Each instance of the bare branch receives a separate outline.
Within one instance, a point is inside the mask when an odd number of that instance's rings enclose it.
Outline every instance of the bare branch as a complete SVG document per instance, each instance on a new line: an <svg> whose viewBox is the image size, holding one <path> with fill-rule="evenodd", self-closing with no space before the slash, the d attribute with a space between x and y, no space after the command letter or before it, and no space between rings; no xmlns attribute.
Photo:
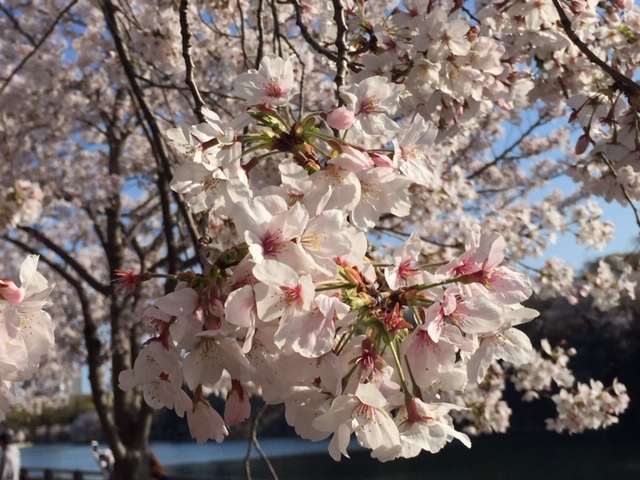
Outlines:
<svg viewBox="0 0 640 480"><path fill-rule="evenodd" d="M243 12L240 0L237 0L236 5L238 10L240 14L240 23L241 43L241 47L243 55L243 64L246 69L248 65L248 56L246 50L245 40L246 40L244 21L244 12Z"/></svg>
<svg viewBox="0 0 640 480"><path fill-rule="evenodd" d="M5 80L0 88L0 95L6 88L12 79L24 66L27 62L39 49L49 36L52 33L62 17L76 4L78 0L72 0L56 17L52 23L34 47L13 70Z"/></svg>
<svg viewBox="0 0 640 480"><path fill-rule="evenodd" d="M475 178L491 167L496 165L501 161L507 158L510 153L521 144L524 139L528 137L534 130L540 126L545 124L550 118L548 114L542 114L524 133L492 161L484 165L480 168L467 176L467 181Z"/></svg>
<svg viewBox="0 0 640 480"><path fill-rule="evenodd" d="M256 18L258 30L258 40L256 57L254 65L257 70L263 57L264 41L264 31L262 15L263 15L263 0L258 0L258 3L256 13Z"/></svg>
<svg viewBox="0 0 640 480"><path fill-rule="evenodd" d="M280 21L278 17L278 11L275 0L271 0L270 4L273 18L273 33L274 51L277 44L277 54L281 57L283 57L282 46L281 39L285 36L280 33Z"/></svg>
<svg viewBox="0 0 640 480"><path fill-rule="evenodd" d="M110 288L109 284L103 284L91 275L88 270L84 267L73 257L71 253L63 249L60 245L49 238L42 232L30 227L22 226L18 228L38 241L58 256L77 273L79 277L85 281L96 291L103 295L108 295Z"/></svg>
<svg viewBox="0 0 640 480"><path fill-rule="evenodd" d="M154 152L158 169L158 175L156 182L161 202L164 232L167 245L168 268L170 273L175 273L177 269L177 251L174 237L172 215L169 198L169 179L171 175L171 169L169 159L163 142L163 138L154 116L146 102L143 91L137 81L136 73L120 34L116 16L116 8L110 0L102 0L101 5L105 19L133 94L141 114L141 124L147 124L149 131L145 129L145 133ZM187 223L194 246L197 245L197 233L192 227L192 222L180 195L174 194L182 215Z"/></svg>
<svg viewBox="0 0 640 480"><path fill-rule="evenodd" d="M24 37L28 39L32 46L36 47L37 43L36 40L28 33L23 30L18 21L10 10L2 3L0 3L0 11L2 11L14 26L15 29L21 33Z"/></svg>
<svg viewBox="0 0 640 480"><path fill-rule="evenodd" d="M294 7L296 20L296 24L299 28L304 39L314 50L332 61L337 62L338 58L336 54L329 50L321 46L310 34L308 30L302 21L302 7L297 0L291 0Z"/></svg>
<svg viewBox="0 0 640 480"><path fill-rule="evenodd" d="M636 223L640 229L640 215L637 208L628 194L625 188L622 184L618 184L625 198L634 212ZM605 155L601 154L599 155L607 166L613 176L617 179L618 177L617 173L613 167L611 163L606 157Z"/></svg>
<svg viewBox="0 0 640 480"><path fill-rule="evenodd" d="M576 34L573 30L571 22L558 0L552 0L560 19L561 24L565 33L573 43L589 60L611 76L614 80L617 87L628 95L640 96L640 85L611 66L597 56Z"/></svg>
<svg viewBox="0 0 640 480"><path fill-rule="evenodd" d="M191 92L195 102L194 111L196 117L200 123L205 123L205 118L201 110L205 105L197 86L195 82L194 73L194 64L190 53L191 43L191 34L188 19L189 0L181 0L179 8L179 12L182 41L182 55L185 62L186 74L185 82Z"/></svg>
<svg viewBox="0 0 640 480"><path fill-rule="evenodd" d="M344 12L341 0L333 0L334 14L334 21L336 22L337 32L335 44L338 52L336 60L336 73L334 81L336 88L335 94L339 106L344 105L344 101L340 96L340 87L344 84L347 65L347 57L346 59L347 49L346 41L347 29L344 16Z"/></svg>
<svg viewBox="0 0 640 480"><path fill-rule="evenodd" d="M265 453L261 447L257 437L257 427L261 418L265 412L269 404L264 403L260 409L256 414L253 421L251 432L251 439L253 444L267 466L273 479L274 480L278 480L278 476L273 466L268 457Z"/></svg>

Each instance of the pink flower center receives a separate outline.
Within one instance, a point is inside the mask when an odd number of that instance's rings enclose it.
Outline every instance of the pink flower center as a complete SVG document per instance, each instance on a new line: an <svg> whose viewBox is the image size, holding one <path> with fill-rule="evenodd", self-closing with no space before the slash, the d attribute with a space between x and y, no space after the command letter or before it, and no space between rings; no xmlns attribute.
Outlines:
<svg viewBox="0 0 640 480"><path fill-rule="evenodd" d="M354 416L358 416L367 420L368 421L372 421L376 422L376 419L378 415L377 409L375 407L368 405L364 403L360 403L360 405L356 408L354 412Z"/></svg>
<svg viewBox="0 0 640 480"><path fill-rule="evenodd" d="M418 273L418 270L411 266L411 259L404 259L398 267L398 276L404 280L407 280L414 276Z"/></svg>
<svg viewBox="0 0 640 480"><path fill-rule="evenodd" d="M276 98L280 98L284 96L286 92L277 82L272 81L264 86L265 91L269 97Z"/></svg>
<svg viewBox="0 0 640 480"><path fill-rule="evenodd" d="M284 298L285 302L289 305L296 303L302 303L302 285L298 285L294 287L288 286L281 286L281 290L284 294Z"/></svg>
<svg viewBox="0 0 640 480"><path fill-rule="evenodd" d="M426 329L419 329L418 334L419 340L422 346L426 347L430 347L434 345L435 345L435 343Z"/></svg>
<svg viewBox="0 0 640 480"><path fill-rule="evenodd" d="M382 112L379 109L377 104L374 102L375 98L364 98L359 105L359 113L369 114L380 113Z"/></svg>
<svg viewBox="0 0 640 480"><path fill-rule="evenodd" d="M279 252L283 244L280 231L276 231L274 232L270 232L261 238L261 242L265 256L269 256L273 257Z"/></svg>

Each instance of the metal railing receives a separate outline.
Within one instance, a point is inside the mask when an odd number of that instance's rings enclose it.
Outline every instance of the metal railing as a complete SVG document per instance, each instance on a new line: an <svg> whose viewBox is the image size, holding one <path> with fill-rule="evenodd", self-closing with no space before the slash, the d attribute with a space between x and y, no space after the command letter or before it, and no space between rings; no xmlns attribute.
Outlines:
<svg viewBox="0 0 640 480"><path fill-rule="evenodd" d="M20 474L20 480L103 480L103 476L100 472L94 471L86 471L62 469L25 468L22 468ZM214 477L207 477L183 475L168 475L165 480L214 480ZM238 477L215 477L215 479L222 480L237 480Z"/></svg>
<svg viewBox="0 0 640 480"><path fill-rule="evenodd" d="M22 468L20 472L20 480L104 480L101 472L91 471L69 470L59 469Z"/></svg>

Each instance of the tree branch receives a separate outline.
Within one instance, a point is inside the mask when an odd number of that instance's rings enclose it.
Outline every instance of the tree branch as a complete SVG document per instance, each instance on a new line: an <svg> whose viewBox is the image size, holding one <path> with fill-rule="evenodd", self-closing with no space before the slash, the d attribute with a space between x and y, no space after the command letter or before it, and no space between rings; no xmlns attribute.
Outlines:
<svg viewBox="0 0 640 480"><path fill-rule="evenodd" d="M194 73L194 65L193 60L190 54L191 42L191 33L188 20L188 16L189 0L180 0L179 14L181 30L182 44L182 55L185 62L185 82L189 89L193 97L195 103L194 110L196 117L200 123L205 123L205 118L201 110L205 105L197 86L195 82Z"/></svg>
<svg viewBox="0 0 640 480"><path fill-rule="evenodd" d="M317 52L334 62L338 61L337 55L331 51L321 46L310 34L308 30L302 21L302 8L297 0L292 0L295 12L296 24L300 30L301 34L306 42Z"/></svg>
<svg viewBox="0 0 640 480"><path fill-rule="evenodd" d="M336 87L335 95L338 102L338 106L343 106L345 102L340 96L340 87L344 84L346 68L347 68L347 58L346 60L347 48L346 41L347 29L344 16L344 12L341 0L332 0L334 11L334 21L336 22L337 32L335 44L338 52L336 60L336 74L334 80Z"/></svg>
<svg viewBox="0 0 640 480"><path fill-rule="evenodd" d="M634 204L623 185L619 183L619 186L625 198L631 207L634 212L636 223L640 229L640 215L637 208ZM600 154L600 158L601 157L613 176L617 179L618 177L617 173L613 167L611 163L604 154Z"/></svg>
<svg viewBox="0 0 640 480"><path fill-rule="evenodd" d="M2 11L13 25L15 29L19 32L26 38L27 38L33 47L36 47L37 41L28 33L23 30L18 21L10 10L2 3L0 3L0 11Z"/></svg>
<svg viewBox="0 0 640 480"><path fill-rule="evenodd" d="M42 232L33 228L24 226L21 226L17 228L24 232L43 244L47 248L53 252L58 256L77 273L80 278L87 282L94 290L103 295L108 295L110 287L108 284L102 284L90 274L88 270L84 267L73 257L71 253L63 249L60 245L49 238Z"/></svg>
<svg viewBox="0 0 640 480"><path fill-rule="evenodd" d="M599 58L576 34L573 30L571 22L558 0L552 0L555 8L559 16L561 24L565 33L576 47L593 63L599 67L613 78L618 89L624 91L627 95L640 96L640 86L635 82Z"/></svg>
<svg viewBox="0 0 640 480"><path fill-rule="evenodd" d="M146 133L156 158L158 173L156 182L161 202L165 238L167 245L167 256L169 273L177 273L177 259L172 217L169 198L169 180L171 173L170 163L166 152L161 133L154 116L145 100L143 91L137 81L136 73L126 48L119 34L119 29L115 13L117 9L110 0L101 0L101 6L107 25L135 99L141 112L142 116L150 131ZM187 223L190 235L196 249L198 237L180 195L174 194L181 213Z"/></svg>
<svg viewBox="0 0 640 480"><path fill-rule="evenodd" d="M0 95L6 88L12 79L24 66L27 62L39 49L53 31L63 16L76 4L78 0L72 0L57 16L38 42L36 43L34 47L13 70L5 80L0 88Z"/></svg>
<svg viewBox="0 0 640 480"><path fill-rule="evenodd" d="M521 144L523 140L537 128L546 123L549 118L548 114L542 114L523 134L492 161L484 165L480 168L467 176L467 181L475 178L491 167L497 165L500 161L504 159L516 148Z"/></svg>
<svg viewBox="0 0 640 480"><path fill-rule="evenodd" d="M245 42L246 41L244 21L244 14L240 0L236 0L236 6L240 14L240 18L241 48L243 55L243 65L246 69L248 66L248 59Z"/></svg>
<svg viewBox="0 0 640 480"><path fill-rule="evenodd" d="M262 21L263 7L263 0L258 0L258 3L256 11L256 18L258 30L258 41L254 66L255 69L258 69L261 61L263 57L264 41L264 29Z"/></svg>

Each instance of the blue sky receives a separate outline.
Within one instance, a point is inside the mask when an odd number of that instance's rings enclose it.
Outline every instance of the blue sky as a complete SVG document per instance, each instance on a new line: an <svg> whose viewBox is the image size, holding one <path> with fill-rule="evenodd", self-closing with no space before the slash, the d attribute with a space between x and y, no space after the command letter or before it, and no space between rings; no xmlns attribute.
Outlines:
<svg viewBox="0 0 640 480"><path fill-rule="evenodd" d="M640 247L638 237L640 233L640 229L636 223L634 214L630 207L623 207L617 203L607 203L600 199L596 199L603 211L601 220L612 220L615 226L614 240L601 251L595 250L584 245L577 245L574 234L568 233L563 235L559 235L556 243L548 248L540 258L530 258L525 261L527 265L540 268L546 259L554 256L563 259L567 263L573 265L576 271L585 264L602 256L617 253L626 253L634 250L639 251Z"/></svg>

